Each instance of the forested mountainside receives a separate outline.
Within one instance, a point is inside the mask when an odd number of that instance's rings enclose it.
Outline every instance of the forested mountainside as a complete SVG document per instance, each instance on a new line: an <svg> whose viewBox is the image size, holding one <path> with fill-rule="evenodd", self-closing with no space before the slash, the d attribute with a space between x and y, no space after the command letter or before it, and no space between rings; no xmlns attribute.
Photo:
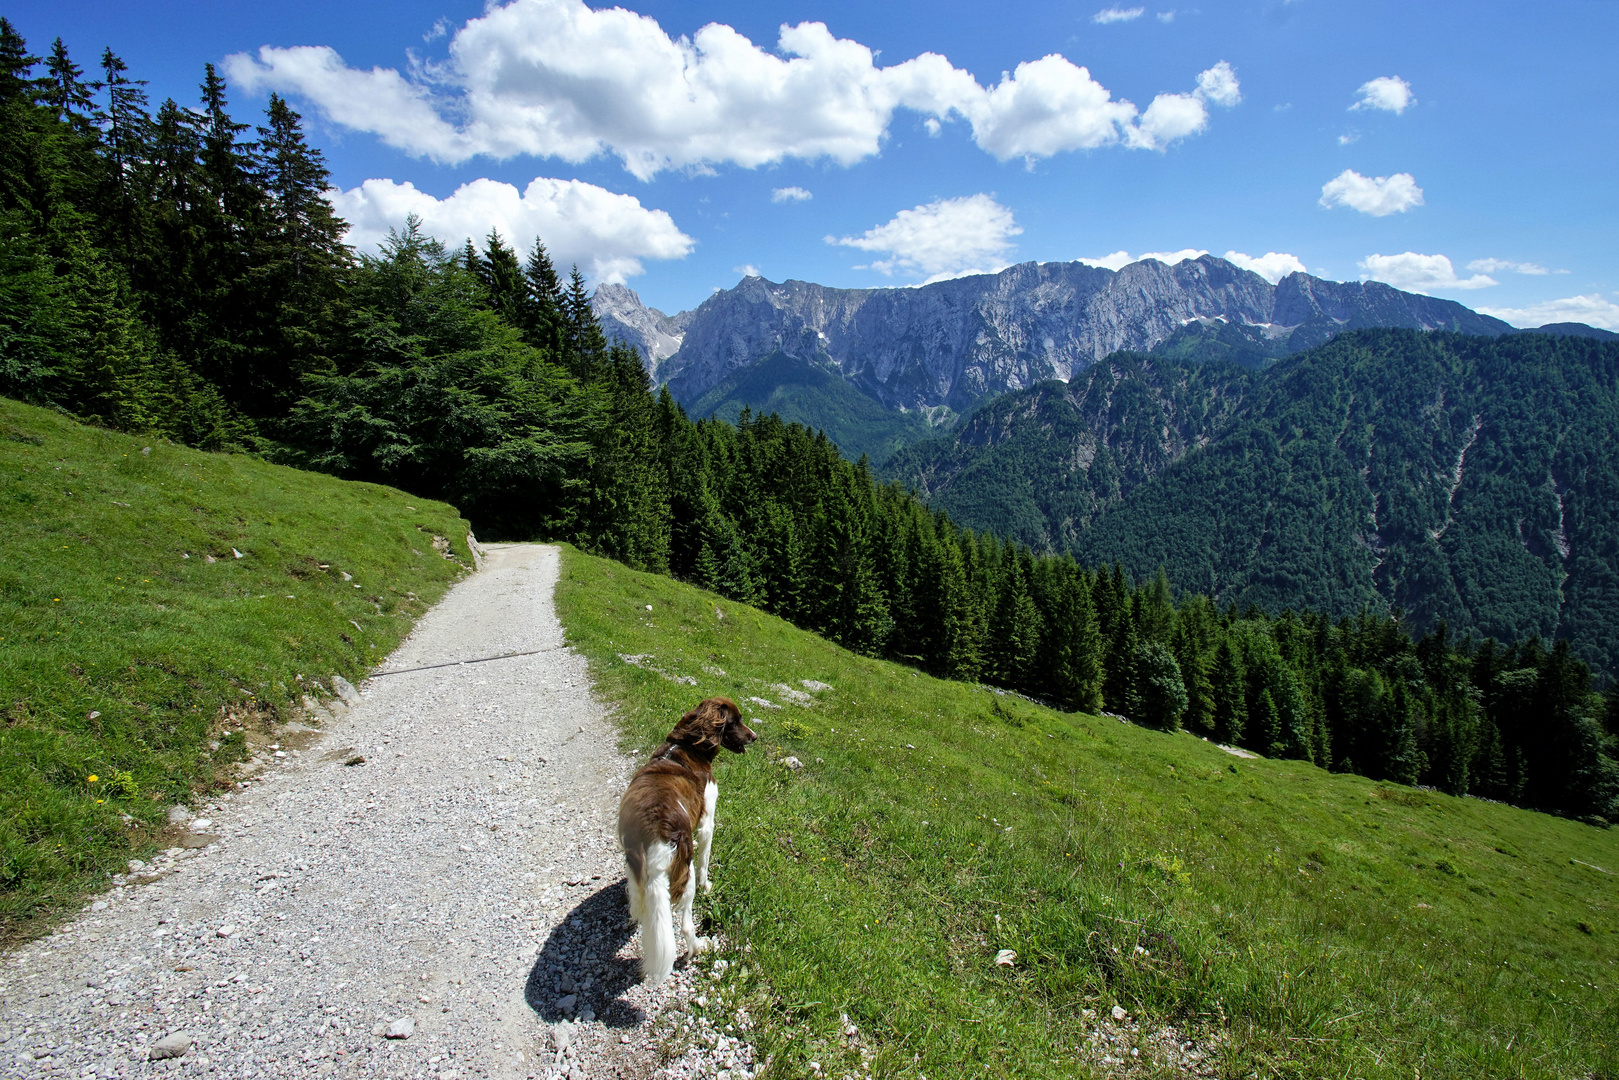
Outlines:
<svg viewBox="0 0 1619 1080"><path fill-rule="evenodd" d="M1220 603L1350 614L1367 605L1397 608L1418 633L1447 622L1453 633L1506 640L1569 638L1577 654L1605 673L1619 668L1619 344L1583 337L1519 335L1494 339L1443 333L1369 330L1350 333L1259 373L1121 353L1068 385L1051 383L989 403L952 434L901 451L888 472L965 525L1006 535L1039 549L1064 551L1093 566L1119 560L1132 573L1145 576L1161 565L1180 586L1208 593Z"/></svg>
<svg viewBox="0 0 1619 1080"><path fill-rule="evenodd" d="M200 112L166 102L155 117L114 53L103 55L100 103L59 42L43 66L4 18L0 25L0 392L105 426L207 447L233 449L453 502L486 537L565 539L636 568L672 575L781 615L854 651L901 660L947 677L994 682L1078 710L1110 709L1156 726L1191 730L1319 765L1581 816L1619 815L1615 697L1592 694L1591 671L1562 641L1474 645L1439 632L1415 640L1395 617L1372 611L1338 621L1319 611L1280 616L1225 608L1191 591L1176 601L1167 577L1136 584L1119 567L1096 569L967 529L844 457L826 436L774 416L692 421L666 389L655 395L639 354L605 339L577 270L565 287L540 242L523 259L492 232L482 247L442 244L409 220L374 254L357 255L341 243L345 227L319 196L326 172L287 105L275 97L256 141L226 112L226 85L207 69ZM38 613L50 595L13 591L0 598ZM1552 456L1560 493L1570 491L1560 444ZM1356 420L1371 406L1350 394L1345 415ZM1570 520L1563 535L1583 554L1581 526ZM1455 427L1457 406L1441 395L1435 407ZM1343 438L1364 448L1373 436L1358 428ZM1567 514L1594 514L1576 497Z"/></svg>
<svg viewBox="0 0 1619 1080"><path fill-rule="evenodd" d="M897 449L926 438L934 432L926 418L918 412L888 409L870 395L840 377L829 365L796 358L777 352L734 373L686 406L692 415L735 421L744 410L773 415L826 434L850 461L866 457L877 463L885 462Z"/></svg>

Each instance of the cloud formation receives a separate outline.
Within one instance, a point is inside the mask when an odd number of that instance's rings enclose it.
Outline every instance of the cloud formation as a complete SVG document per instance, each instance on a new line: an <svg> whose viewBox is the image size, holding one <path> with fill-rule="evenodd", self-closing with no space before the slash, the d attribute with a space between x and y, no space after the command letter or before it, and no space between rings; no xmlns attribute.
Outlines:
<svg viewBox="0 0 1619 1080"><path fill-rule="evenodd" d="M470 237L480 245L492 227L499 231L505 241L524 254L538 235L559 267L577 263L594 282L620 281L643 272L643 259L679 259L692 251L695 241L678 229L666 211L644 208L636 198L579 181L566 181L536 177L522 193L513 185L484 178L465 184L445 199L438 199L409 183L375 178L347 191L332 190L326 194L337 213L352 225L346 241L363 250L374 250L392 229L402 228L409 213L420 216L424 230L451 247Z"/></svg>
<svg viewBox="0 0 1619 1080"><path fill-rule="evenodd" d="M813 197L811 192L799 186L788 186L790 187L775 188L772 192L772 203L810 201Z"/></svg>
<svg viewBox="0 0 1619 1080"><path fill-rule="evenodd" d="M1448 257L1439 254L1427 255L1408 251L1397 255L1372 254L1359 262L1362 280L1378 280L1401 289L1425 294L1443 290L1468 290L1494 286L1499 282L1484 274L1477 274L1465 280L1458 275Z"/></svg>
<svg viewBox="0 0 1619 1080"><path fill-rule="evenodd" d="M1423 192L1410 173L1399 173L1386 177L1367 177L1347 168L1336 177L1323 185L1319 202L1324 207L1344 206L1372 216L1380 217L1407 210L1424 204Z"/></svg>
<svg viewBox="0 0 1619 1080"><path fill-rule="evenodd" d="M1494 307L1478 307L1481 313L1502 319L1517 327L1536 327L1557 322L1579 322L1608 330L1619 331L1619 304L1597 293L1548 301L1520 308Z"/></svg>
<svg viewBox="0 0 1619 1080"><path fill-rule="evenodd" d="M1372 110L1387 111L1400 115L1410 106L1416 103L1410 83L1396 76L1385 76L1370 80L1359 87L1357 100L1349 107L1351 111Z"/></svg>
<svg viewBox="0 0 1619 1080"><path fill-rule="evenodd" d="M1269 252L1262 256L1254 257L1232 250L1225 252L1225 259L1243 269L1257 274L1274 284L1290 273L1305 272L1306 268L1302 261L1295 256L1287 253Z"/></svg>
<svg viewBox="0 0 1619 1080"><path fill-rule="evenodd" d="M1533 263L1512 261L1493 258L1483 258L1470 261L1467 265L1468 270L1487 274L1508 271L1526 275L1543 276L1552 272L1545 267Z"/></svg>
<svg viewBox="0 0 1619 1080"><path fill-rule="evenodd" d="M1115 271L1133 263L1150 259L1156 260L1172 266L1188 259L1195 259L1208 254L1208 250L1187 248L1176 251L1145 252L1135 257L1127 251L1121 250L1099 257L1082 257L1074 261L1088 265L1100 267Z"/></svg>
<svg viewBox="0 0 1619 1080"><path fill-rule="evenodd" d="M1115 23L1132 21L1141 17L1145 12L1144 7L1124 8L1114 6L1096 12L1092 17L1093 23L1105 25Z"/></svg>
<svg viewBox="0 0 1619 1080"><path fill-rule="evenodd" d="M873 227L860 236L825 237L827 243L889 255L864 267L889 275L897 272L923 276L929 281L1002 269L1014 245L1011 238L1024 231L1015 223L1013 212L989 195L982 193L953 199L942 199L897 213L888 223Z"/></svg>
<svg viewBox="0 0 1619 1080"><path fill-rule="evenodd" d="M793 158L850 164L878 153L896 109L909 109L939 123L963 119L979 147L1005 161L1108 146L1160 149L1207 127L1207 104L1234 106L1241 96L1231 66L1223 61L1199 75L1197 89L1188 94L1159 94L1144 111L1098 84L1086 69L1057 54L1022 63L989 87L934 52L881 68L871 49L811 21L781 28L775 52L761 48L729 26L710 23L689 37L671 38L654 19L618 7L594 10L580 0L513 0L471 20L453 33L444 62L414 64L407 75L390 68L355 69L329 46L269 47L225 59L229 79L248 92L278 91L310 102L335 124L370 133L406 152L453 164L481 155L503 159L525 154L581 162L602 153L617 156L630 173L645 180L664 170L728 163L752 168Z"/></svg>
<svg viewBox="0 0 1619 1080"><path fill-rule="evenodd" d="M1255 257L1229 249L1224 255L1225 259L1242 269L1256 273L1274 284L1289 273L1305 271L1305 265L1296 257L1288 253L1268 252L1264 256ZM1127 251L1121 250L1099 257L1081 258L1075 261L1116 271L1131 263L1153 259L1172 266L1189 259L1196 259L1208 254L1208 250L1187 248L1176 251L1145 252L1136 257Z"/></svg>

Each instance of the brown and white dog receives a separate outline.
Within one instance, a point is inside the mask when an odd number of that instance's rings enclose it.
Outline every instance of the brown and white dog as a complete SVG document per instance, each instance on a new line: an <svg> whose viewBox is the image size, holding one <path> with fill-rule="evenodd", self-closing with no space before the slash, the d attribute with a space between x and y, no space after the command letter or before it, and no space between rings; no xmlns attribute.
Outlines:
<svg viewBox="0 0 1619 1080"><path fill-rule="evenodd" d="M709 944L695 933L692 910L696 888L709 889L708 869L718 789L713 777L713 762L721 747L739 754L757 737L743 722L738 706L729 698L709 698L684 715L652 758L634 775L620 804L618 830L628 866L627 890L631 917L642 929L642 972L646 983L656 986L667 978L673 968L676 953L671 918L677 913L689 954L701 952Z"/></svg>

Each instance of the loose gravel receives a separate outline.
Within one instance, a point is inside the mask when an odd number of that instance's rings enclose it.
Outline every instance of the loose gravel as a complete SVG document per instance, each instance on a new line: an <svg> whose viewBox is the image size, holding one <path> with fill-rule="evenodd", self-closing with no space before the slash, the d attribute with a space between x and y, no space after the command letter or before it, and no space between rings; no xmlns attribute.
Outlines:
<svg viewBox="0 0 1619 1080"><path fill-rule="evenodd" d="M699 984L711 992L725 965L706 957L651 993L638 984L638 939L629 923L613 826L618 797L638 763L616 752L617 731L592 696L584 660L566 648L551 599L561 562L557 548L537 545L491 545L482 570L457 585L383 667L386 672L525 652L529 655L376 677L317 726L295 725L242 790L172 819L182 838L149 865L136 862L68 925L5 956L0 966L0 1076L322 1076L556 1078L714 1075L749 1080L755 1068L750 1047L720 1031L666 1052L659 1036L694 1029L683 1015Z"/></svg>

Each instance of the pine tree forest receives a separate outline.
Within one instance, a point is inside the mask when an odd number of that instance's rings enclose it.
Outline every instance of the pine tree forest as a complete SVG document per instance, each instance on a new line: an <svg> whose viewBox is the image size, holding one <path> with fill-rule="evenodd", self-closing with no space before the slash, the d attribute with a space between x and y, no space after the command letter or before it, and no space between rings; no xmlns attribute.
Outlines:
<svg viewBox="0 0 1619 1080"><path fill-rule="evenodd" d="M736 423L690 419L666 392L653 389L638 354L603 338L580 271L561 272L540 242L522 252L498 234L440 242L409 220L374 254L354 253L324 194L328 172L289 104L275 96L253 125L232 119L225 82L210 65L201 75L196 102L154 104L110 48L87 71L57 42L40 57L0 19L0 392L99 425L391 485L456 504L486 537L565 540L642 570L669 574L779 615L859 653L901 661L941 677L977 681L1054 703L1343 771L1592 819L1619 815L1619 701L1594 692L1591 673L1563 640L1462 641L1442 624L1415 640L1396 615L1369 607L1353 617L1218 606L1206 596L1178 591L1163 571L1136 582L1118 565L1096 567L960 528L901 487L876 481L866 460L850 463L822 433L744 411Z"/></svg>

